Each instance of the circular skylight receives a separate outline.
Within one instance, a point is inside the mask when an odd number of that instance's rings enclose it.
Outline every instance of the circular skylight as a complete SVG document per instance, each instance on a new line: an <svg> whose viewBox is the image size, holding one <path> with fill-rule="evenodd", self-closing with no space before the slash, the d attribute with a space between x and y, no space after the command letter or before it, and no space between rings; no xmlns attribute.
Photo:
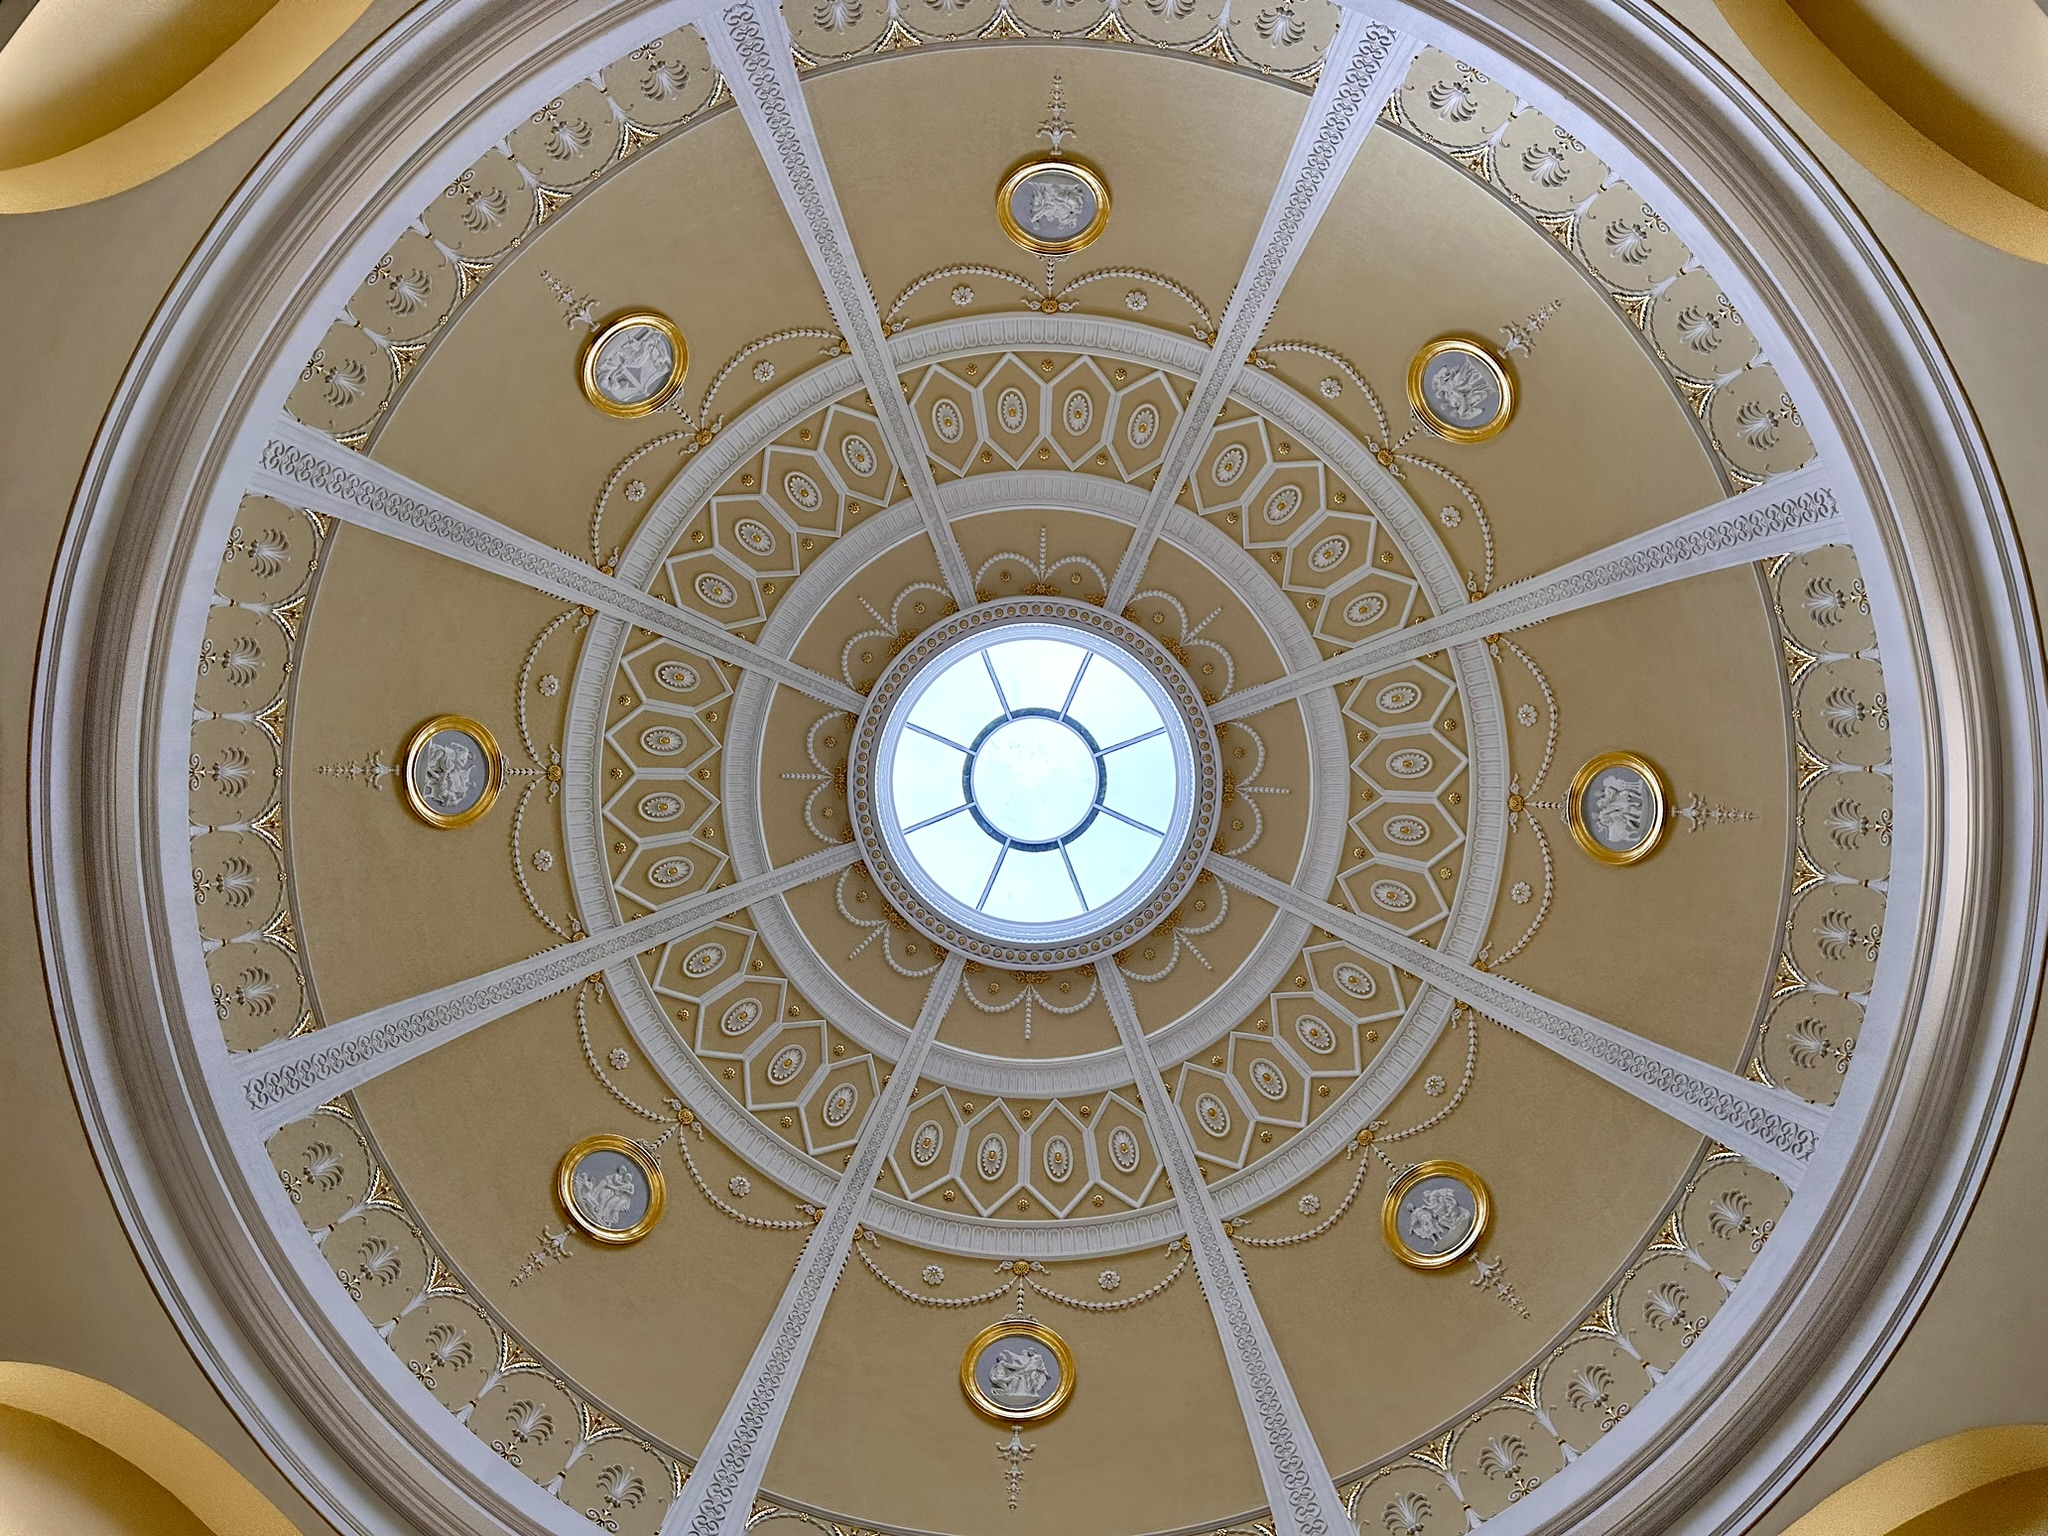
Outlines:
<svg viewBox="0 0 2048 1536"><path fill-rule="evenodd" d="M1154 659L1102 632L1099 616L1089 628L1051 620L976 625L914 670L886 709L866 783L886 860L942 924L1010 946L1060 944L1113 929L1150 900L1181 866L1201 793L1187 711Z"/></svg>

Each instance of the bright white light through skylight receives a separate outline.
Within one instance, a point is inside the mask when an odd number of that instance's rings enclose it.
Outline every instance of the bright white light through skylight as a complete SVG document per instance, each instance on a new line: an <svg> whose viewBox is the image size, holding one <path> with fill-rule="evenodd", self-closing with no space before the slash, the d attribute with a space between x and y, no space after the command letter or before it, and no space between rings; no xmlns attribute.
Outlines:
<svg viewBox="0 0 2048 1536"><path fill-rule="evenodd" d="M1090 636L1034 624L1010 626L948 652L914 681L878 755L877 774L889 836L913 881L971 925L979 918L1010 935L1055 938L1063 931L1079 932L1138 904L1158 877L1162 850L1182 836L1192 800L1184 729L1172 719L1159 685L1136 660Z"/></svg>

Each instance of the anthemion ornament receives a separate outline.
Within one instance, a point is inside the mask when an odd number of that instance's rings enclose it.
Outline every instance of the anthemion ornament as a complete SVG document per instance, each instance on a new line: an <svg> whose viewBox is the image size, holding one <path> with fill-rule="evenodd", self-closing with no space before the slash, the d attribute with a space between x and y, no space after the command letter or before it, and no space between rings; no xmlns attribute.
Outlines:
<svg viewBox="0 0 2048 1536"><path fill-rule="evenodd" d="M1061 77L1054 75L1048 117L1037 132L1049 141L1050 150L1014 166L1001 183L996 195L996 214L1006 235L1023 248L1043 256L1056 257L1074 253L1093 243L1105 229L1110 213L1110 191L1102 176L1091 164L1065 152L1065 141L1079 134L1066 118Z"/></svg>
<svg viewBox="0 0 2048 1536"><path fill-rule="evenodd" d="M1660 771L1649 760L1633 752L1613 751L1592 758L1575 774L1565 804L1565 817L1575 842L1593 859L1612 866L1627 866L1646 858L1659 847L1669 829L1671 793Z"/></svg>
<svg viewBox="0 0 2048 1536"><path fill-rule="evenodd" d="M672 321L660 313L642 310L625 313L608 321L590 337L580 356L579 377L582 391L592 405L609 415L628 419L650 414L669 400L684 381L688 363L688 349L682 333Z"/></svg>
<svg viewBox="0 0 2048 1536"><path fill-rule="evenodd" d="M503 767L500 749L492 733L478 721L455 715L442 715L422 723L407 740L402 756L401 783L407 805L424 821L437 828L450 829L464 827L480 819L495 801L502 785Z"/></svg>
<svg viewBox="0 0 2048 1536"><path fill-rule="evenodd" d="M1469 444L1485 441L1506 429L1516 405L1516 383L1505 363L1483 344L1467 337L1451 335L1432 340L1415 355L1408 372L1407 391L1414 413L1432 433L1449 441Z"/></svg>
<svg viewBox="0 0 2048 1536"><path fill-rule="evenodd" d="M975 1410L1010 1429L1010 1439L998 1443L997 1450L1004 1461L1008 1508L1017 1509L1023 1464L1037 1448L1022 1441L1022 1426L1049 1418L1063 1408L1074 1387L1076 1372L1073 1357L1063 1338L1024 1311L1021 1296L1013 1312L976 1335L963 1354L960 1377L963 1391Z"/></svg>
<svg viewBox="0 0 2048 1536"><path fill-rule="evenodd" d="M642 1143L614 1134L596 1134L577 1142L565 1153L558 1166L555 1183L556 1198L565 1215L581 1233L597 1242L616 1246L636 1242L655 1228L665 1204L665 1183L658 1164Z"/></svg>
<svg viewBox="0 0 2048 1536"><path fill-rule="evenodd" d="M1441 1270L1455 1265L1472 1253L1484 1237L1492 1213L1488 1188L1476 1172L1456 1162L1435 1160L1410 1168L1391 1183L1383 1205L1382 1228L1387 1245L1400 1261L1418 1270Z"/></svg>

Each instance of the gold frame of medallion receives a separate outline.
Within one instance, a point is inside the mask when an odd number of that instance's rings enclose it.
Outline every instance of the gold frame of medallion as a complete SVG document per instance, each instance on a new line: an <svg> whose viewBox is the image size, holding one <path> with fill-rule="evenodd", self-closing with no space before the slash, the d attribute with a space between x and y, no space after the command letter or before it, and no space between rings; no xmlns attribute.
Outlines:
<svg viewBox="0 0 2048 1536"><path fill-rule="evenodd" d="M667 316L653 310L632 310L621 313L606 321L586 342L579 357L578 378L582 392L589 403L602 412L615 418L630 419L648 415L664 406L681 387L687 374L689 359L687 343L678 326ZM596 357L604 344L620 331L635 326L649 326L662 332L671 342L675 355L675 363L669 380L663 388L644 402L626 406L611 400L597 389L593 371Z"/></svg>
<svg viewBox="0 0 2048 1536"><path fill-rule="evenodd" d="M1591 758L1573 777L1565 806L1565 820L1578 847L1595 861L1614 867L1626 867L1650 857L1663 843L1670 829L1671 789L1662 772L1648 759L1631 751L1610 751ZM1616 850L1605 847L1586 829L1579 814L1581 799L1598 773L1621 765L1638 772L1651 787L1655 800L1655 825L1647 838L1630 850Z"/></svg>
<svg viewBox="0 0 2048 1536"><path fill-rule="evenodd" d="M400 770L401 790L409 810L430 826L444 830L462 828L482 818L496 801L503 784L503 756L493 733L480 722L468 717L450 714L436 716L422 723L409 735L401 754ZM417 756L435 733L452 728L475 738L485 754L488 780L476 803L453 816L433 810L419 794L412 779Z"/></svg>
<svg viewBox="0 0 2048 1536"><path fill-rule="evenodd" d="M558 1165L554 1182L556 1200L566 1219L588 1239L611 1246L623 1246L642 1240L657 1224L665 1204L665 1181L657 1163L640 1142L611 1133L598 1133L579 1140L566 1151ZM621 1153L638 1166L648 1180L648 1207L632 1228L610 1229L594 1225L577 1207L572 1197L571 1179L576 1165L589 1153L605 1150Z"/></svg>
<svg viewBox="0 0 2048 1536"><path fill-rule="evenodd" d="M1061 1409L1072 1394L1075 1381L1074 1357L1065 1341L1050 1328L1034 1319L1012 1317L987 1326L972 1339L963 1355L960 1376L963 1393L977 1412L997 1423L1014 1426L1049 1419ZM1060 1382L1046 1402L1036 1408L1020 1411L1003 1408L987 1396L975 1374L975 1364L989 1345L1000 1338L1015 1336L1030 1337L1052 1350L1061 1371Z"/></svg>
<svg viewBox="0 0 2048 1536"><path fill-rule="evenodd" d="M1508 366L1478 339L1460 334L1447 334L1425 344L1413 357L1407 375L1407 396L1412 409L1429 432L1448 441L1465 444L1481 443L1503 432L1513 418L1518 403L1516 379ZM1497 379L1503 407L1494 419L1480 428L1461 428L1445 421L1433 411L1422 393L1423 371L1434 358L1452 350L1477 358Z"/></svg>
<svg viewBox="0 0 2048 1536"><path fill-rule="evenodd" d="M1005 235L1018 246L1040 255L1056 256L1074 253L1093 243L1102 234L1110 217L1111 195L1107 182L1092 164L1073 155L1037 155L1016 165L1000 182L995 199L998 221ZM1052 167L1071 171L1088 185L1096 198L1096 214L1086 226L1074 235L1057 242L1043 241L1020 226L1010 207L1014 190L1032 174Z"/></svg>
<svg viewBox="0 0 2048 1536"><path fill-rule="evenodd" d="M1397 1178L1389 1188L1382 1207L1382 1232L1387 1245L1399 1262L1417 1270L1432 1271L1449 1268L1471 1255L1483 1240L1491 1221L1492 1205L1490 1191L1482 1178L1473 1169L1454 1161L1438 1159L1419 1164ZM1417 1184L1432 1177L1450 1177L1463 1184L1474 1198L1475 1218L1471 1231L1454 1247L1439 1255L1423 1254L1412 1248L1398 1231L1398 1215L1402 1199Z"/></svg>

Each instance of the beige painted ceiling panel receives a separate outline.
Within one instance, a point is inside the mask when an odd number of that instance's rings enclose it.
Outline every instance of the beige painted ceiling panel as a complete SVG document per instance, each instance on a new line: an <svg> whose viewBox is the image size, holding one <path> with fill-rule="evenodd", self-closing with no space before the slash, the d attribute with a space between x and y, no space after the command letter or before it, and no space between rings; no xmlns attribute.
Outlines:
<svg viewBox="0 0 2048 1536"><path fill-rule="evenodd" d="M611 1249L572 1236L569 1259L549 1263L514 1282L531 1252L566 1225L553 1195L556 1164L570 1145L597 1131L653 1139L656 1129L612 1100L582 1060L573 993L531 1006L380 1078L357 1095L363 1116L408 1200L461 1273L534 1349L601 1405L692 1456L706 1441L771 1313L801 1242L800 1233L751 1231L712 1209L696 1191L673 1144L660 1155L668 1190L665 1211L652 1233L633 1246ZM741 1166L710 1138L692 1137L690 1150L707 1182L720 1190ZM751 1168L752 1191L739 1205L768 1219L791 1219L794 1202ZM628 1037L606 1004L590 1004L592 1047L605 1054ZM664 1089L637 1063L614 1076L619 1086L657 1108Z"/></svg>
<svg viewBox="0 0 2048 1536"><path fill-rule="evenodd" d="M1408 1269L1394 1258L1381 1235L1380 1208L1388 1176L1382 1163L1367 1169L1356 1205L1334 1229L1312 1241L1276 1251L1241 1249L1264 1317L1332 1473L1340 1478L1429 1434L1527 1368L1582 1312L1652 1232L1700 1146L1699 1136L1534 1045L1481 1020L1476 1072L1463 1103L1447 1121L1421 1136L1385 1146L1396 1168L1438 1157L1459 1161L1481 1174L1494 1198L1493 1219L1480 1256L1501 1261L1530 1318L1475 1283L1471 1262L1433 1273ZM1253 1213L1245 1235L1271 1238L1311 1227L1292 1193ZM1385 1113L1389 1132L1418 1124L1450 1101L1424 1092L1420 1076ZM1426 1066L1455 1090L1465 1066L1466 1032L1454 1024ZM1339 1160L1303 1186L1320 1197L1324 1216L1337 1207L1357 1167L1355 1158Z"/></svg>
<svg viewBox="0 0 2048 1536"><path fill-rule="evenodd" d="M516 712L519 666L534 637L564 606L530 589L374 534L338 526L313 601L291 714L290 854L303 942L326 1023L492 970L554 941L522 903L508 867L509 820L525 780L508 779L492 810L469 826L449 831L430 827L406 809L395 776L374 789L357 768L375 752L384 766L398 766L408 735L427 718L443 714L468 715L491 729L510 767L532 766L519 743ZM529 834L551 840L551 809L542 800Z"/></svg>
<svg viewBox="0 0 2048 1536"><path fill-rule="evenodd" d="M1723 493L1685 408L1632 329L1550 238L1434 154L1384 128L1370 136L1303 254L1263 339L1319 342L1350 359L1374 386L1397 442L1415 425L1405 396L1408 365L1419 347L1441 334L1465 333L1498 349L1501 329L1563 299L1536 335L1532 352L1509 361L1520 385L1517 415L1501 435L1476 446L1447 443L1416 426L1402 450L1435 460L1470 482L1490 513L1499 555L1496 582L1519 579L1720 499ZM1382 440L1380 427L1357 388L1322 358L1275 354L1280 374L1310 393L1327 376L1345 385L1330 408L1364 437ZM1429 515L1462 500L1440 476L1409 466L1408 485ZM1467 514L1458 534L1446 534L1470 570L1480 570L1477 531Z"/></svg>
<svg viewBox="0 0 2048 1536"><path fill-rule="evenodd" d="M650 439L687 425L668 410L635 420L613 419L588 404L578 385L578 356L591 331L572 316L589 299L597 322L626 309L651 308L668 314L685 333L690 371L676 399L695 411L722 363L749 341L786 328L832 326L816 281L738 115L727 111L707 120L629 164L553 220L501 266L422 362L372 449L378 460L546 542L578 552L588 548L590 514L614 465ZM768 387L743 366L721 388L712 410L729 420ZM789 373L818 360L821 341L809 338L772 354ZM550 275L578 298L565 304L547 282ZM631 529L607 524L607 541L623 541Z"/></svg>
<svg viewBox="0 0 2048 1536"><path fill-rule="evenodd" d="M1537 799L1561 803L1580 764L1603 752L1631 749L1660 767L1680 808L1698 795L1700 816L1674 819L1662 848L1639 864L1618 868L1597 864L1576 846L1555 810L1536 810L1552 846L1558 876L1552 910L1536 940L1503 971L1537 991L1700 1059L1735 1069L1773 970L1787 878L1789 795L1793 769L1779 666L1757 575L1747 566L1636 595L1560 618L1514 636L1547 672L1560 704L1557 755ZM1541 759L1544 722L1525 727L1511 718L1510 734L1525 789ZM1495 954L1514 942L1536 907L1508 901L1493 928ZM1527 672L1510 655L1500 665L1504 680ZM1534 840L1526 830L1511 835L1511 845Z"/></svg>
<svg viewBox="0 0 2048 1536"><path fill-rule="evenodd" d="M1067 1340L1076 1360L1074 1396L1058 1415L1024 1431L1036 1451L1025 1467L1018 1510L1008 1511L999 1443L1009 1436L970 1408L959 1386L960 1359L972 1337L1008 1309L1004 1299L954 1311L916 1307L889 1292L854 1259L832 1298L768 1470L767 1486L785 1497L921 1530L1018 1532L1018 1536L1077 1536L1173 1528L1260 1506L1263 1498L1222 1351L1191 1266L1165 1294L1119 1315L1091 1316L1028 1292L1029 1310ZM1000 1281L992 1265L885 1242L870 1252L876 1263L906 1288L924 1292L923 1265L938 1262L946 1271L943 1294L985 1292ZM1172 1259L1156 1251L1081 1265L1052 1266L1039 1282L1078 1299L1108 1299L1096 1277L1107 1267L1120 1272L1123 1295L1152 1285L1173 1268Z"/></svg>
<svg viewBox="0 0 2048 1536"><path fill-rule="evenodd" d="M1047 46L1028 53L988 48L908 51L807 79L807 96L832 179L877 300L886 312L903 287L934 268L982 262L1043 283L1042 260L1009 242L995 220L995 190L1015 163L1047 149L1036 131L1046 116L1052 76L1062 75L1068 120L1079 131L1066 150L1096 165L1111 189L1111 219L1096 243L1060 263L1056 287L1095 269L1128 266L1148 269L1187 285L1218 318L1239 275L1306 108L1305 95L1190 59L1135 51ZM962 308L942 300L952 283L919 297L916 315L1017 311L1024 295L1011 284L968 276L975 298ZM1124 315L1131 280L1092 284L1075 296L1082 311ZM1154 286L1144 319L1177 329L1192 316Z"/></svg>

